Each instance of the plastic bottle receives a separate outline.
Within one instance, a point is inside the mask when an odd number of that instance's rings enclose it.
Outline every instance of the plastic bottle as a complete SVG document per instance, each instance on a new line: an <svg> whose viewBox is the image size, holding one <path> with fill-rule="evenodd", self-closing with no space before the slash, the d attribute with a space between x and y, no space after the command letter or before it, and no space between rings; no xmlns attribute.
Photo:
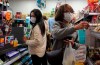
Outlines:
<svg viewBox="0 0 100 65"><path fill-rule="evenodd" d="M17 38L15 38L14 43L14 47L17 47L18 46L18 42Z"/></svg>

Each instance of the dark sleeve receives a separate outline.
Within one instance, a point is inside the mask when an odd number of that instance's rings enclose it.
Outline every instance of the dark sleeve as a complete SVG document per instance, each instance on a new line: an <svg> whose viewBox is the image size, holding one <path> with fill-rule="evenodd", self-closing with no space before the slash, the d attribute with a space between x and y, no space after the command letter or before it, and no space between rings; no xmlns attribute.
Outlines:
<svg viewBox="0 0 100 65"><path fill-rule="evenodd" d="M79 48L80 44L75 42L73 46L71 47L74 48L76 50Z"/></svg>

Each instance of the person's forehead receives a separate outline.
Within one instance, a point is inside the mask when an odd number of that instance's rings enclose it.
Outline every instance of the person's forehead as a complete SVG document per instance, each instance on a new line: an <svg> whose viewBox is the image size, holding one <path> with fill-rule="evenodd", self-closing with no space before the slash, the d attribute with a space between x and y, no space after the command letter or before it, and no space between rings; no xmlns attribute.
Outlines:
<svg viewBox="0 0 100 65"><path fill-rule="evenodd" d="M31 14L31 16L35 16L33 11Z"/></svg>
<svg viewBox="0 0 100 65"><path fill-rule="evenodd" d="M67 12L71 12L71 9L70 9L66 7L65 9L64 7L64 11Z"/></svg>
<svg viewBox="0 0 100 65"><path fill-rule="evenodd" d="M31 15L34 15L34 12L31 12Z"/></svg>
<svg viewBox="0 0 100 65"><path fill-rule="evenodd" d="M65 12L69 12L73 13L73 10L71 6L65 6L64 9Z"/></svg>

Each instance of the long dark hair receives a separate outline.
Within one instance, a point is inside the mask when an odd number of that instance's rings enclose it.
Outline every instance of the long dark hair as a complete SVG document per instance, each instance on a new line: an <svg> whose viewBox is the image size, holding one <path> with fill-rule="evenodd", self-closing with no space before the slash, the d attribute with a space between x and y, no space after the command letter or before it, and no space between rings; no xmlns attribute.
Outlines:
<svg viewBox="0 0 100 65"><path fill-rule="evenodd" d="M69 5L67 4L63 4L65 5L61 5L57 11L55 17L55 21L59 21L63 22L64 18L64 14L65 12L69 12L73 13L74 12L73 8Z"/></svg>
<svg viewBox="0 0 100 65"><path fill-rule="evenodd" d="M44 22L41 11L38 9L34 9L30 12L30 16L31 18L31 13L35 13L34 14L36 18L36 22L32 25L33 28L38 24L41 31L42 36L44 36L45 32L45 26Z"/></svg>

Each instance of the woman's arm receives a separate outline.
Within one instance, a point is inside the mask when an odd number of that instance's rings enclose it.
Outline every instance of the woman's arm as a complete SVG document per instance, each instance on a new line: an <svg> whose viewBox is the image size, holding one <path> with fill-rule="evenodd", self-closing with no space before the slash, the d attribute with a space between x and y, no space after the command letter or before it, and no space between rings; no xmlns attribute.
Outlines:
<svg viewBox="0 0 100 65"><path fill-rule="evenodd" d="M58 39L62 39L75 32L76 31L74 27L68 28L69 27L61 28L59 23L55 23L53 29L52 34L54 38Z"/></svg>

